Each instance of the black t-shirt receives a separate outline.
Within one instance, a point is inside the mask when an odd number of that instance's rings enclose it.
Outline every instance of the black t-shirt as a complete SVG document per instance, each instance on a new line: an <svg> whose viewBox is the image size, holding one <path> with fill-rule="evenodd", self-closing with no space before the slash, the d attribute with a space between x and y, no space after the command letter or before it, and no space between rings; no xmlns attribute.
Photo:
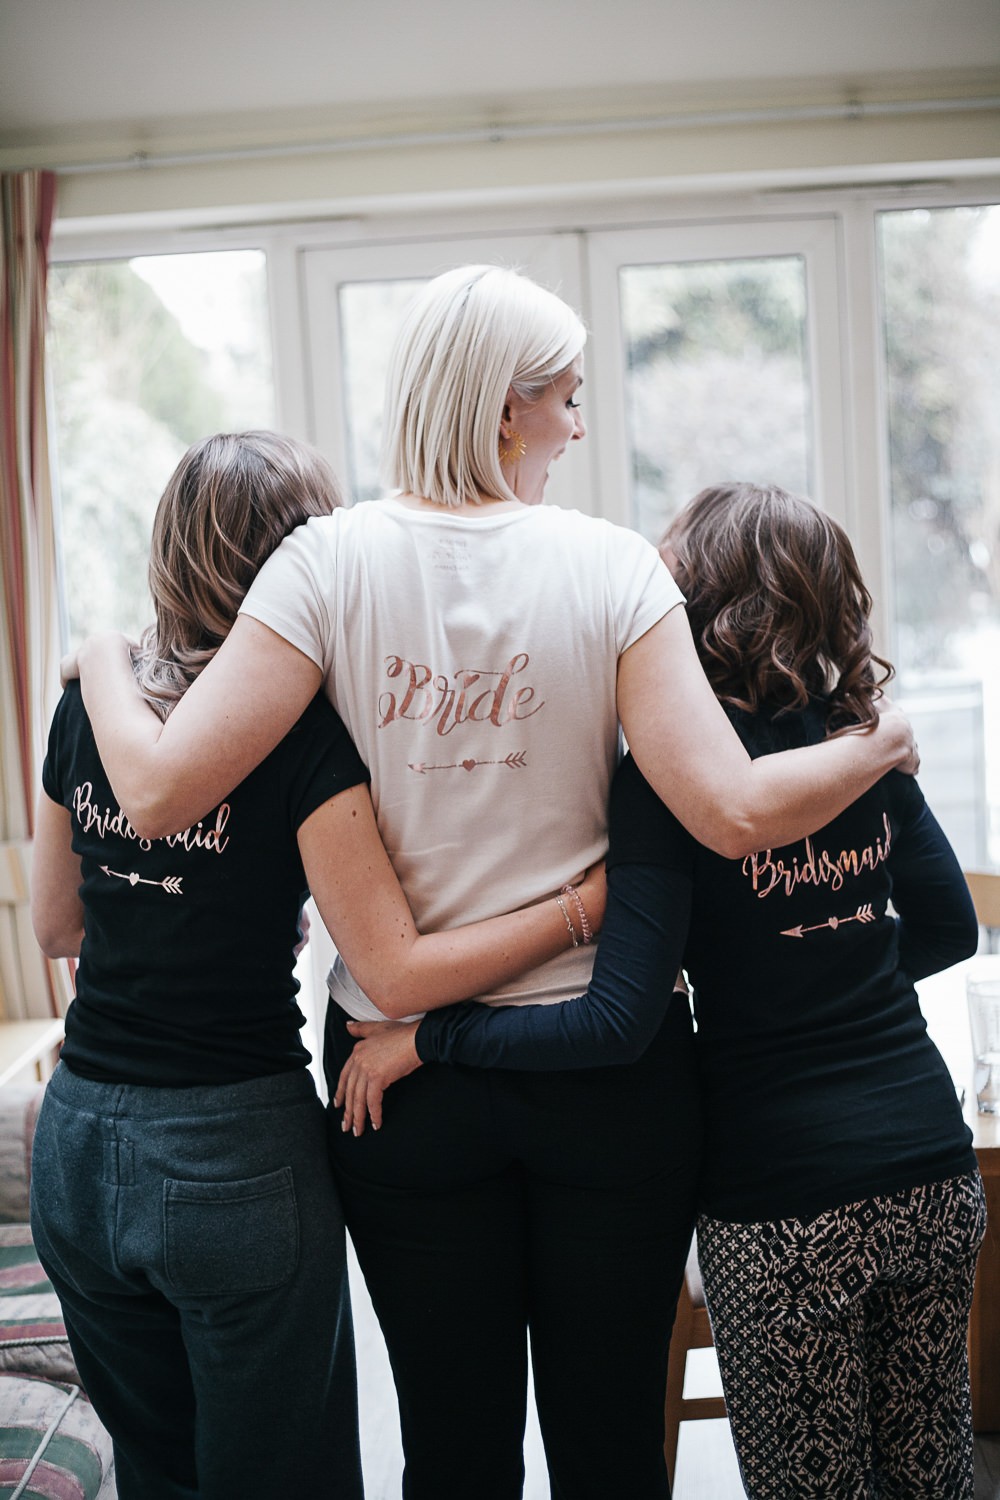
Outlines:
<svg viewBox="0 0 1000 1500"><path fill-rule="evenodd" d="M116 802L99 758L77 682L67 687L54 716L42 775L47 796L70 809L73 849L81 858L84 938L77 975L77 994L67 1014L63 1059L73 1071L100 1081L169 1086L232 1082L298 1068L310 1060L299 1033L304 1020L297 1004L293 954L307 884L296 842L297 828L326 800L369 777L340 719L326 700L319 696L279 746L213 811L184 832L151 841L139 838Z"/></svg>
<svg viewBox="0 0 1000 1500"><path fill-rule="evenodd" d="M971 1171L976 1161L951 1078L927 1031L912 982L973 952L977 933L974 911L957 861L913 779L893 771L811 839L730 861L699 846L655 796L630 760L619 769L612 793L609 869L658 864L693 883L692 912L684 961L693 984L707 1133L702 1207L713 1217L744 1222L813 1216L827 1208ZM818 742L824 734L823 711L819 705L803 713L768 718L732 712L730 717L752 756Z"/></svg>

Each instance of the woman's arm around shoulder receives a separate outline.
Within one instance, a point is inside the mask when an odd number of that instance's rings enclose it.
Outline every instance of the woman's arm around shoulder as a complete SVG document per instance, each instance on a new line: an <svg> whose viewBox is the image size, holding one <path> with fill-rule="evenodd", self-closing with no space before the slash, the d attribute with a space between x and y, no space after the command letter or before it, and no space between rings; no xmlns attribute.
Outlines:
<svg viewBox="0 0 1000 1500"><path fill-rule="evenodd" d="M82 692L103 765L120 804L138 835L150 838L165 836L190 826L224 798L272 750L301 715L320 686L321 668L299 649L250 616L240 615L218 652L164 721L141 698L133 675L128 643L119 635L94 636L77 653Z"/></svg>
<svg viewBox="0 0 1000 1500"><path fill-rule="evenodd" d="M32 852L31 885L31 918L36 940L48 958L79 957L84 927L84 909L79 893L82 877L80 861L72 846L72 828L70 811L43 792L39 796Z"/></svg>
<svg viewBox="0 0 1000 1500"><path fill-rule="evenodd" d="M909 725L898 710L887 709L875 730L849 734L803 749L788 751L751 760L719 704L701 668L683 608L674 608L620 656L618 675L618 712L633 756L655 791L696 839L725 858L738 858L760 849L790 844L822 827L891 769L916 770L915 746Z"/></svg>

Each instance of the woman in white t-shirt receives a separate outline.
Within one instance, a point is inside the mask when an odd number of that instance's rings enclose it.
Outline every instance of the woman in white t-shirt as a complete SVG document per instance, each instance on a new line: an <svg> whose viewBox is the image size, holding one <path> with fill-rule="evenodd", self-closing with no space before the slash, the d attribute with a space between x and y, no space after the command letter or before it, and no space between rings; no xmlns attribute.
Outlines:
<svg viewBox="0 0 1000 1500"><path fill-rule="evenodd" d="M876 731L751 762L700 670L676 586L653 548L632 533L571 511L541 506L549 464L584 433L578 402L585 328L561 300L510 270L464 266L429 282L406 314L387 381L387 475L395 496L306 524L284 542L260 574L227 641L164 726L145 711L132 689L123 645L95 642L81 652L83 691L106 769L134 828L150 836L188 825L252 769L323 685L371 771L378 825L421 930L436 930L533 903L573 882L606 848L606 800L622 722L635 758L659 795L698 839L728 857L800 837L825 823L888 769L912 757L908 725L891 710ZM663 1027L645 1054L628 1066L539 1074L424 1067L393 1089L379 1134L345 1135L331 1116L331 1143L349 1226L386 1336L400 1400L408 1500L510 1500L521 1493L527 1331L553 1494L564 1500L660 1500L669 1493L662 1458L662 1379L676 1292L690 1231L699 1135L687 1006L665 1000ZM559 958L480 1000L556 1004L587 988L593 948L577 941ZM335 1081L352 1044L346 1020L380 1015L338 962L327 1026L327 1075Z"/></svg>

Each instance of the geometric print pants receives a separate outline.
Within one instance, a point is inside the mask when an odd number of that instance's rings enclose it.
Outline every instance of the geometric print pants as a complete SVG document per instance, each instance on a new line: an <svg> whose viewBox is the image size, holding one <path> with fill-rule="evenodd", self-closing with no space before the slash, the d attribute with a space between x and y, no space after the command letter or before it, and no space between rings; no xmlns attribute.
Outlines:
<svg viewBox="0 0 1000 1500"><path fill-rule="evenodd" d="M985 1229L985 1200L979 1173L975 1173L839 1207L808 1222L732 1223L701 1216L698 1222L698 1253L731 1427L746 1494L753 1500L823 1497L832 1500L970 1500L973 1496L973 1440L967 1352L967 1331L977 1254Z"/></svg>

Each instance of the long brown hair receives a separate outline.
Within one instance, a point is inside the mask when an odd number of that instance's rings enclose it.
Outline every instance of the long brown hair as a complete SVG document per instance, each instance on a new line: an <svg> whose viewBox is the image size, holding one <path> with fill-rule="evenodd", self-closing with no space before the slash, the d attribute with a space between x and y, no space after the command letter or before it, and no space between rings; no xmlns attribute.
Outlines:
<svg viewBox="0 0 1000 1500"><path fill-rule="evenodd" d="M839 525L810 502L773 486L731 483L703 490L674 519L659 546L687 599L687 612L702 665L720 701L752 712L801 710L815 697L827 700L827 734L877 722L876 700L893 673L892 664L873 653L869 619L872 601L862 578L850 540Z"/></svg>
<svg viewBox="0 0 1000 1500"><path fill-rule="evenodd" d="M143 696L164 718L219 648L234 623L244 596L263 563L284 537L309 517L327 514L342 503L336 479L323 457L304 445L268 430L214 435L193 445L180 460L157 506L152 535L148 577L156 623L146 629L134 654L134 670Z"/></svg>

